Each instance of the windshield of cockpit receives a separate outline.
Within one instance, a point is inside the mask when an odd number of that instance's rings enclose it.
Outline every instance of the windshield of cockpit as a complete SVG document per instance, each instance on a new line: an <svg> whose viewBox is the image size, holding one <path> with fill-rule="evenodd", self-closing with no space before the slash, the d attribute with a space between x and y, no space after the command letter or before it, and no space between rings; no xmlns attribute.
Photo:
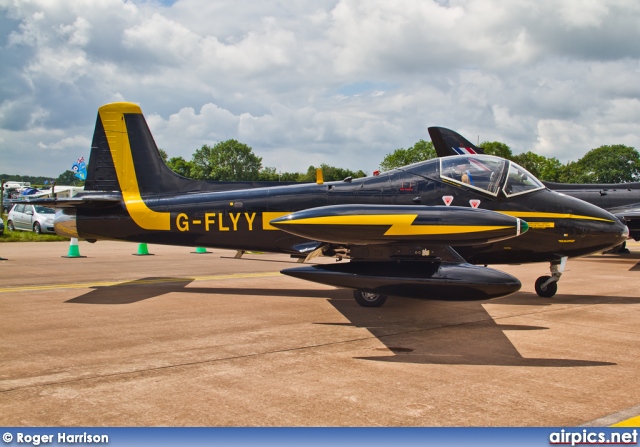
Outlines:
<svg viewBox="0 0 640 447"><path fill-rule="evenodd" d="M496 157L480 155L462 155L456 156L444 157L440 159L440 169L441 177L450 181L497 196L500 189L500 180L503 175L507 161Z"/></svg>
<svg viewBox="0 0 640 447"><path fill-rule="evenodd" d="M496 157L484 155L463 155L459 156L444 157L440 159L440 169L441 177L449 181L493 195L498 196L501 186L506 197L510 197L542 189L544 185L534 176L525 169L513 162ZM505 170L508 170L506 177L501 183Z"/></svg>
<svg viewBox="0 0 640 447"><path fill-rule="evenodd" d="M525 169L515 163L510 162L509 170L504 187L504 192L507 197L510 197L530 192L544 188L544 185L534 176Z"/></svg>

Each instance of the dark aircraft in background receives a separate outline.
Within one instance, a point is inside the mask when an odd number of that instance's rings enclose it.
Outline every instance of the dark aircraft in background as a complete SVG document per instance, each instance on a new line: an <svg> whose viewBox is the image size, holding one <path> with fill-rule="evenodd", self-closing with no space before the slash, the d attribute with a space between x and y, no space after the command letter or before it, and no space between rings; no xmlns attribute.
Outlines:
<svg viewBox="0 0 640 447"><path fill-rule="evenodd" d="M626 223L630 232L630 237L638 241L640 240L640 182L635 182L615 184L567 184L551 182L542 182L547 188L582 200L604 209L615 215ZM483 150L476 146L454 131L440 127L430 127L428 130L438 156L443 157L464 154L484 154ZM624 242L621 247L624 251Z"/></svg>
<svg viewBox="0 0 640 447"><path fill-rule="evenodd" d="M630 237L637 241L640 241L640 182L635 182L616 184L566 184L550 182L544 182L545 186L552 190L574 197L593 204L602 208L613 214L625 222L629 229ZM629 251L625 249L626 242L620 248L621 253Z"/></svg>
<svg viewBox="0 0 640 447"><path fill-rule="evenodd" d="M552 275L539 278L535 289L543 296L553 296L566 259L608 249L626 239L629 230L612 214L582 201L550 191L518 165L498 157L475 155L441 158L418 163L370 177L331 182L235 189L233 185L188 179L177 175L164 164L139 106L131 103L112 103L99 108L88 167L85 191L70 199L44 199L36 200L57 207L55 226L57 234L89 240L108 239L160 244L278 252L309 259L320 254L350 261L299 267L282 270L288 275L335 286L352 288L359 305L381 306L389 295L462 300L503 296L517 291L521 285L516 277L478 264L550 262Z"/></svg>

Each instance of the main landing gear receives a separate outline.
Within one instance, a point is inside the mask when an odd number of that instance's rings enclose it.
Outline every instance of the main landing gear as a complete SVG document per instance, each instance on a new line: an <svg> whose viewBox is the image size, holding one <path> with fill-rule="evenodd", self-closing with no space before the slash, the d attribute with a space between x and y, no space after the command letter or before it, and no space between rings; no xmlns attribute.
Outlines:
<svg viewBox="0 0 640 447"><path fill-rule="evenodd" d="M358 290L354 290L354 297L356 301L360 306L365 307L379 307L383 305L387 300L387 296Z"/></svg>
<svg viewBox="0 0 640 447"><path fill-rule="evenodd" d="M550 267L551 276L542 276L537 279L535 283L535 292L541 297L549 298L554 296L557 291L557 284L566 266L567 257L563 257L558 260L551 262Z"/></svg>

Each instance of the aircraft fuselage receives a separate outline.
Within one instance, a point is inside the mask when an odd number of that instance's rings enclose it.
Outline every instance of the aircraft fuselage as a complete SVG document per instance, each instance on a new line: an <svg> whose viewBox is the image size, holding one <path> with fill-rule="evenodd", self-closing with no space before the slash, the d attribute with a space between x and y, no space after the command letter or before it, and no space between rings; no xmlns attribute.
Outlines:
<svg viewBox="0 0 640 447"><path fill-rule="evenodd" d="M216 192L198 192L181 195L151 195L143 198L144 203L153 211L168 214L170 231L150 231L139 226L131 216L124 201L115 206L78 209L75 218L78 236L87 239L117 239L131 241L174 245L212 247L242 250L255 250L296 254L311 241L279 230L269 223L272 219L300 210L331 205L354 204L407 205L418 207L428 205L445 205L443 197L451 200L450 205L471 207L470 201L479 201L478 207L523 218L529 225L529 231L518 237L494 243L474 246L455 246L456 250L470 263L485 264L553 261L563 256L575 257L606 249L615 243L623 231L623 225L599 208L567 196L544 189L516 198L493 197L436 179L424 177L405 170L397 170L379 176L353 180L349 182L333 182L322 184L306 184ZM70 217L71 210L65 209L66 216ZM65 217L59 216L58 222L64 221Z"/></svg>

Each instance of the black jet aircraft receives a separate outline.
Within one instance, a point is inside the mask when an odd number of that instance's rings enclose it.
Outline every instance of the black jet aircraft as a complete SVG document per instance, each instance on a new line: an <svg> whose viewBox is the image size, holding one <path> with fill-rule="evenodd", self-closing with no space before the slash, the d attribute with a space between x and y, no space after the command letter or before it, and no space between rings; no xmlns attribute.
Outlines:
<svg viewBox="0 0 640 447"><path fill-rule="evenodd" d="M582 200L604 209L615 215L626 223L629 229L631 238L640 241L640 182L634 182L615 184L567 184L551 182L542 182L547 188ZM430 127L428 130L438 156L443 157L464 154L484 154L483 150L452 130L440 127ZM620 248L624 251L625 241Z"/></svg>
<svg viewBox="0 0 640 447"><path fill-rule="evenodd" d="M70 199L39 199L56 207L55 229L58 234L94 241L104 239L187 246L278 252L309 259L320 254L350 261L283 269L284 274L335 286L352 288L359 305L381 306L389 295L450 299L483 299L511 294L522 286L516 277L477 264L551 262L552 275L541 277L535 285L540 295L553 296L566 258L608 249L626 239L628 228L608 212L579 200L552 192L518 165L503 159L484 155L450 157L418 163L370 177L323 183L320 178L316 183L238 189L232 184L187 179L174 173L164 164L139 106L131 103L112 103L99 108L89 161L85 191Z"/></svg>

